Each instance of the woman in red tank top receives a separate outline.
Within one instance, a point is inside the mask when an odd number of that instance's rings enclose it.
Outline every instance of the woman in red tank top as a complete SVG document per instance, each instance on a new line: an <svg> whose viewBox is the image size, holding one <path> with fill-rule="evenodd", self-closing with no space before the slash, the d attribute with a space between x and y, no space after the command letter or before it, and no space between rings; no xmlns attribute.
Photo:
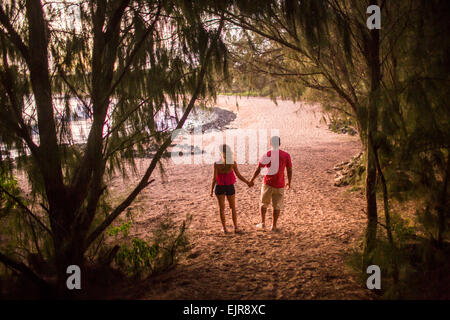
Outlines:
<svg viewBox="0 0 450 320"><path fill-rule="evenodd" d="M228 233L225 220L225 197L227 198L232 214L232 219L235 233L239 231L237 225L237 218L235 198L235 190L234 185L236 182L236 176L250 187L250 182L241 175L238 169L237 164L233 159L231 148L227 145L221 145L220 150L222 159L214 164L214 171L212 181L210 197L213 197L214 188L215 186L215 193L218 201L220 218L224 233Z"/></svg>

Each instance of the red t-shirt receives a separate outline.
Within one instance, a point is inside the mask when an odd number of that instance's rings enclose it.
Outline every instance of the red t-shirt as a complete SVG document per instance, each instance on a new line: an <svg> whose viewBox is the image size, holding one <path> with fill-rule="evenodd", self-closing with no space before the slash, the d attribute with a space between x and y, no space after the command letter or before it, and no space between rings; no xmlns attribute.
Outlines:
<svg viewBox="0 0 450 320"><path fill-rule="evenodd" d="M272 159L272 150L268 151L260 160L258 166L264 168L268 171L263 174L265 174L263 183L272 187L277 188L283 188L285 185L285 177L284 172L286 167L288 168L292 168L292 164L290 155L286 152L280 149L278 151L278 158L275 153Z"/></svg>

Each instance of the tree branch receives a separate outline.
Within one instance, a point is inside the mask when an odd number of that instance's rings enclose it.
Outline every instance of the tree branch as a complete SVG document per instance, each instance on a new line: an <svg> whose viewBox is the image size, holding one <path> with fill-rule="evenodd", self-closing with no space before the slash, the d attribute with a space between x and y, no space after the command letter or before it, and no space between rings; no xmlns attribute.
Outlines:
<svg viewBox="0 0 450 320"><path fill-rule="evenodd" d="M162 4L160 3L154 20L137 44L135 46L130 54L127 62L122 71L120 75L111 87L106 97L109 97L115 89L120 83L123 78L129 70L133 61L134 58L137 53L141 48L144 42L150 34L154 29L155 25L159 18L161 11Z"/></svg>
<svg viewBox="0 0 450 320"><path fill-rule="evenodd" d="M107 28L106 26L105 36L106 42L109 39L116 28L119 27L122 17L126 9L130 2L130 0L122 0L108 23Z"/></svg>
<svg viewBox="0 0 450 320"><path fill-rule="evenodd" d="M30 280L38 284L42 287L48 289L49 289L49 284L46 282L41 278L32 270L23 263L21 262L16 261L10 258L1 252L0 253L0 262L4 263L5 265L6 266L20 272L22 274Z"/></svg>
<svg viewBox="0 0 450 320"><path fill-rule="evenodd" d="M1 186L0 187L0 191L4 192L7 195L12 199L23 209L46 231L51 235L52 234L51 230L47 227L45 225L26 205L18 198L10 193L5 189Z"/></svg>
<svg viewBox="0 0 450 320"><path fill-rule="evenodd" d="M172 137L170 136L160 147L153 158L143 177L139 183L135 188L123 202L117 206L109 216L88 236L85 247L88 248L93 241L128 207L142 190L155 180L148 181L157 164L166 150L172 142ZM174 130L181 129L194 106L195 103L201 91L201 87L206 73L206 66L212 53L212 46L211 43L207 50L205 60L200 70L195 90L183 115ZM224 22L223 15L216 36L216 41L221 33Z"/></svg>
<svg viewBox="0 0 450 320"><path fill-rule="evenodd" d="M24 59L27 63L28 64L30 64L30 57L28 47L27 47L18 33L11 24L8 17L1 6L0 7L0 22L5 28L8 32L9 33L4 35L8 36L8 34L11 41L21 53ZM2 32L0 28L0 32Z"/></svg>

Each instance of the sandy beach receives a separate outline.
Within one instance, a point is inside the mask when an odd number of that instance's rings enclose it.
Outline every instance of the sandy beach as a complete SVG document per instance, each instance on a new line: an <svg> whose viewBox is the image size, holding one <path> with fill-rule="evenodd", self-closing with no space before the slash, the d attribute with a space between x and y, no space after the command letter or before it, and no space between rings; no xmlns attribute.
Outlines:
<svg viewBox="0 0 450 320"><path fill-rule="evenodd" d="M252 189L238 180L236 187L238 222L244 233L223 235L221 228L215 197L209 197L212 169L212 165L194 164L174 165L169 158L164 161L165 175L156 170L153 176L155 180L136 200L129 209L136 220L131 234L144 238L148 236L166 210L172 213L175 221L181 221L190 213L193 217L188 233L193 249L175 268L132 287L123 288L114 298L155 299L371 299L371 293L358 282L345 262L345 255L359 244L365 224L364 205L364 195L359 191L350 192L350 187L334 187L334 174L329 171L335 164L349 159L360 152L361 146L357 137L332 133L321 120L320 106L279 100L277 105L267 98L241 98L220 96L216 106L236 113L237 118L228 125L233 128L247 129L276 128L280 130L281 148L291 154L293 165L293 188L285 193L285 204L279 220L280 231L276 233L257 231L255 224L259 222L259 195L262 180L260 176ZM111 193L117 195L124 194L134 186L139 178L139 174L124 180L120 177L113 178ZM255 168L255 164L243 164L239 166L242 174L249 179ZM151 160L143 159L138 162L138 172L142 172ZM227 226L232 230L231 212L226 208ZM271 224L271 210L269 208L267 224Z"/></svg>

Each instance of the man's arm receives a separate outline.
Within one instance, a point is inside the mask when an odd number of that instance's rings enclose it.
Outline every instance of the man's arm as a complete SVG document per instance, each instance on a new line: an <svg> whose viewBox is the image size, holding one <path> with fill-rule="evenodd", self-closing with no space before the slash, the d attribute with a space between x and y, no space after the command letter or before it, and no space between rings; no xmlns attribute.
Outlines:
<svg viewBox="0 0 450 320"><path fill-rule="evenodd" d="M287 174L288 178L287 189L290 189L292 177L292 167L287 167Z"/></svg>

